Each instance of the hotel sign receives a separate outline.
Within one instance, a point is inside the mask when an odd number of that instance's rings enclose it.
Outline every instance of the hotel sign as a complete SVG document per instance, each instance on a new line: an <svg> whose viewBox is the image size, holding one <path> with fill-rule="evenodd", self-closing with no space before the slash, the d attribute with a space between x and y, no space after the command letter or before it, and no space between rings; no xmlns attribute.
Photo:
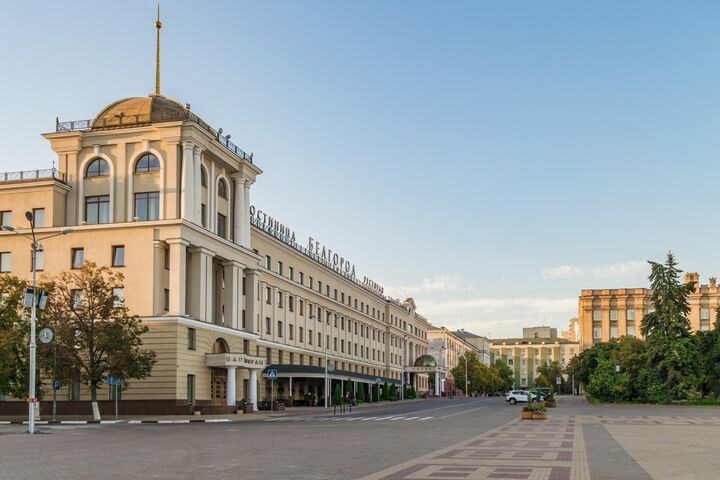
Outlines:
<svg viewBox="0 0 720 480"><path fill-rule="evenodd" d="M437 367L429 366L407 366L403 368L405 372L418 373L433 373L441 369Z"/></svg>
<svg viewBox="0 0 720 480"><path fill-rule="evenodd" d="M262 357L248 356L250 355L235 353L215 353L211 354L206 354L206 367L238 367L254 369L261 369L266 367L266 359Z"/></svg>
<svg viewBox="0 0 720 480"><path fill-rule="evenodd" d="M312 237L308 238L307 247L303 247L297 244L295 232L265 212L250 205L249 210L251 223L271 235L339 274L369 291L379 296L384 296L384 288L380 285L366 277L360 281L356 276L355 265L337 253L328 248Z"/></svg>

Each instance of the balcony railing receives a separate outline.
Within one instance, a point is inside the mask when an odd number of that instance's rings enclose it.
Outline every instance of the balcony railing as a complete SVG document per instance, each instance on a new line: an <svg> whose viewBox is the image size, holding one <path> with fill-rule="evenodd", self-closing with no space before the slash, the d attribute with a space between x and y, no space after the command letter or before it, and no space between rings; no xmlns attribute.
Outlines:
<svg viewBox="0 0 720 480"><path fill-rule="evenodd" d="M192 121L212 135L222 146L240 159L253 163L253 153L248 154L229 140L191 111L167 112L121 116L99 120L79 120L62 122L56 117L56 133L75 132L83 132L91 130L106 130L135 127L149 124L176 121Z"/></svg>
<svg viewBox="0 0 720 480"><path fill-rule="evenodd" d="M56 169L54 167L50 169L43 169L29 170L10 172L4 172L0 173L0 183L29 181L33 180L54 179L64 182L64 174Z"/></svg>

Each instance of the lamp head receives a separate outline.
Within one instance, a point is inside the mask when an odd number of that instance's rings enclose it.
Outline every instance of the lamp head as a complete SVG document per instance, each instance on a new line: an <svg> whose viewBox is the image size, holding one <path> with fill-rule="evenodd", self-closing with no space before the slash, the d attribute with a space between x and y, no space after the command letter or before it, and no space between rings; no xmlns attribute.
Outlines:
<svg viewBox="0 0 720 480"><path fill-rule="evenodd" d="M32 222L34 217L32 212L30 211L26 211L25 214L26 219L31 222Z"/></svg>

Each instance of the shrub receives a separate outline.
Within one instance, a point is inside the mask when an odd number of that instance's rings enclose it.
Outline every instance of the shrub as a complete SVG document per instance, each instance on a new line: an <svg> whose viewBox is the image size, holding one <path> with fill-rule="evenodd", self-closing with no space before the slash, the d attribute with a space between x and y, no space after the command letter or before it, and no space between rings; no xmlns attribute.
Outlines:
<svg viewBox="0 0 720 480"><path fill-rule="evenodd" d="M363 403L366 401L365 394L365 388L363 384L362 383L358 385L357 399L356 399L358 404Z"/></svg>

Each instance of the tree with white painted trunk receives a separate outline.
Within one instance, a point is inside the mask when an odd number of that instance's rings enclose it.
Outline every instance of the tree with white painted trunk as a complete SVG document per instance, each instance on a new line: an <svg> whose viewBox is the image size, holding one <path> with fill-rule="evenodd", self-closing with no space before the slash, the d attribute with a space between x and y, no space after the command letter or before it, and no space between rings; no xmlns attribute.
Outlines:
<svg viewBox="0 0 720 480"><path fill-rule="evenodd" d="M90 388L94 418L100 417L97 401L97 391L110 375L124 379L123 389L128 388L128 380L145 378L149 375L156 360L155 352L143 349L141 335L149 331L136 315L131 315L122 298L117 298L123 287L123 274L87 261L82 268L66 271L47 280L43 286L49 293L49 299L45 314L55 333L54 342L57 348L57 375L67 383L75 372L80 372L80 382Z"/></svg>

